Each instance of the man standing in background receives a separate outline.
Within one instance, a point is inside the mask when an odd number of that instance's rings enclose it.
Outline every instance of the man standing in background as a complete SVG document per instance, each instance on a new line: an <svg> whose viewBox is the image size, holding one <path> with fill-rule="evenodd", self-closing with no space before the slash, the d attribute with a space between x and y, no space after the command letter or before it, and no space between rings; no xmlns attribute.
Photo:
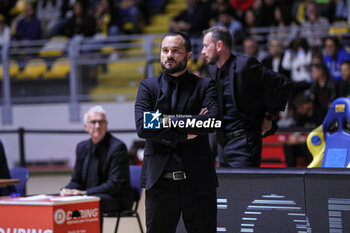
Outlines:
<svg viewBox="0 0 350 233"><path fill-rule="evenodd" d="M281 110L285 108L291 86L291 84L286 77L267 69L253 57L243 56L237 56L231 53L233 41L229 32L226 28L216 26L204 31L203 47L202 53L206 60L209 64L216 65L212 73L212 78L216 80L218 97L218 101L221 108L220 113L222 117L223 125L217 132L216 136L219 143L219 162L221 167L259 167L261 162L262 136L271 130L273 117Z"/></svg>

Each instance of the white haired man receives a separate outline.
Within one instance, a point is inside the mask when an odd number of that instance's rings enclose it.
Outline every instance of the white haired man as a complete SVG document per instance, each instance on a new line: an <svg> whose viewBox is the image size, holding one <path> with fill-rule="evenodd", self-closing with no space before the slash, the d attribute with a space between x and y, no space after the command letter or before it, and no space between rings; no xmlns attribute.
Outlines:
<svg viewBox="0 0 350 233"><path fill-rule="evenodd" d="M108 123L105 110L100 106L94 106L84 115L84 126L86 131L90 134L91 138L83 141L78 144L76 150L76 160L73 174L71 180L67 186L60 191L60 196L89 195L100 197L100 212L105 213L118 211L130 208L132 204L134 195L130 186L129 167L126 147L124 143L107 132Z"/></svg>

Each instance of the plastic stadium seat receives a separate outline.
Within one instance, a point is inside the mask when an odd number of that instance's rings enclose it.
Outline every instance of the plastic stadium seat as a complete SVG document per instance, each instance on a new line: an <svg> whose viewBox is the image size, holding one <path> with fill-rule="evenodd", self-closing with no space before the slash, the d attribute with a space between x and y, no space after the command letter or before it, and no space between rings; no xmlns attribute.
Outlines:
<svg viewBox="0 0 350 233"><path fill-rule="evenodd" d="M307 138L307 145L314 158L310 165L307 167L323 167L350 168L350 98L341 97L335 100L332 104L321 126L312 131Z"/></svg>
<svg viewBox="0 0 350 233"><path fill-rule="evenodd" d="M39 55L43 57L56 56L62 56L63 53L67 45L67 38L64 36L54 36L56 37L52 37L50 41L46 43L39 53Z"/></svg>
<svg viewBox="0 0 350 233"><path fill-rule="evenodd" d="M349 27L346 21L340 21L333 23L333 24L329 29L329 34L332 35L343 35L348 33L349 29Z"/></svg>
<svg viewBox="0 0 350 233"><path fill-rule="evenodd" d="M47 67L44 59L30 59L27 63L23 71L24 72L19 73L17 76L18 79L37 79L41 76L47 71Z"/></svg>
<svg viewBox="0 0 350 233"><path fill-rule="evenodd" d="M137 219L141 233L144 233L143 229L138 212L137 212L139 201L141 196L142 190L139 184L140 180L141 172L141 167L136 165L130 165L130 183L131 187L135 192L136 196L134 201L133 206L130 210L125 210L120 212L114 213L107 213L103 214L103 217L116 217L117 219L115 230L115 233L117 233L120 220L120 218L125 217L133 217Z"/></svg>
<svg viewBox="0 0 350 233"><path fill-rule="evenodd" d="M146 61L119 61L117 62L109 63L108 66L108 71L112 73L115 73L115 77L116 79L121 78L135 79L140 80L144 78L144 71L146 63Z"/></svg>
<svg viewBox="0 0 350 233"><path fill-rule="evenodd" d="M25 7L26 1L24 0L17 0L16 5L12 8L10 12L12 16L13 15L20 15L18 14L24 13L25 9Z"/></svg>
<svg viewBox="0 0 350 233"><path fill-rule="evenodd" d="M70 65L69 58L58 58L53 64L50 70L43 75L43 78L51 79L52 78L66 78L68 75L70 71Z"/></svg>
<svg viewBox="0 0 350 233"><path fill-rule="evenodd" d="M10 77L12 77L16 76L19 72L19 66L17 62L18 61L12 60L10 62L9 73ZM4 79L3 78L3 66L1 63L0 68L0 80Z"/></svg>
<svg viewBox="0 0 350 233"><path fill-rule="evenodd" d="M21 194L21 196L27 195L26 194L26 184L29 177L29 172L27 168L21 167L15 167L11 169L10 168L10 172L11 178L20 180L20 183L15 185L16 192Z"/></svg>

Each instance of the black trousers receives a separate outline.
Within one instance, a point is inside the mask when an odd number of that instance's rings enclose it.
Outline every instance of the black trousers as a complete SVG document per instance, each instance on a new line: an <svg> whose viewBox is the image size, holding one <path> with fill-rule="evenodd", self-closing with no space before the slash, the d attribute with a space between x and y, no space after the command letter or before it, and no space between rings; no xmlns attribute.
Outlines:
<svg viewBox="0 0 350 233"><path fill-rule="evenodd" d="M151 189L146 190L146 217L147 233L175 233L181 213L182 215L185 226L188 233L216 233L216 228L217 224L216 219L217 214L216 189L209 189L211 190L193 188L187 180L177 181L170 180L170 179L161 178Z"/></svg>
<svg viewBox="0 0 350 233"><path fill-rule="evenodd" d="M218 149L219 163L220 167L230 167L234 168L249 167L260 167L261 162L262 140L261 135L257 134L242 134L242 135L235 137L226 140L225 146L218 145Z"/></svg>

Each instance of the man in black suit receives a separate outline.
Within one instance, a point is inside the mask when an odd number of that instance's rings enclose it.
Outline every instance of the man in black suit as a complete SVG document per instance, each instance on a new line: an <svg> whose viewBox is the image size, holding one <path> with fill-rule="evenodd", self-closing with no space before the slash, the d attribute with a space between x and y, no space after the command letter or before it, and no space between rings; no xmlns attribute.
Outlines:
<svg viewBox="0 0 350 233"><path fill-rule="evenodd" d="M130 184L129 167L126 147L124 143L107 132L107 122L105 110L100 106L94 106L84 115L84 126L86 131L91 135L91 139L85 140L78 144L76 150L76 160L73 174L71 180L67 186L61 190L60 196L85 195L100 196L100 212L114 212L130 208L133 201L133 193Z"/></svg>
<svg viewBox="0 0 350 233"><path fill-rule="evenodd" d="M3 145L0 139L0 178L5 179L11 179L6 157ZM4 196L9 195L13 192L15 192L15 190L14 186L8 186L6 187L0 187L0 196Z"/></svg>
<svg viewBox="0 0 350 233"><path fill-rule="evenodd" d="M216 233L216 189L218 184L214 166L214 159L211 153L208 141L208 132L214 132L215 127L221 127L221 121L216 119L219 112L214 81L207 79L202 79L188 72L186 68L188 60L192 59L191 44L186 34L175 32L167 34L163 39L161 46L161 65L164 72L156 77L142 80L140 84L135 105L135 117L138 136L146 139L141 179L141 184L146 190L146 224L148 233L175 233L181 213L188 233ZM158 129L150 129L145 122L146 116L150 111L155 119L161 120L162 124ZM200 127L203 122L210 123L207 127ZM220 123L214 126L209 122ZM163 114L161 119L159 114Z"/></svg>
<svg viewBox="0 0 350 233"><path fill-rule="evenodd" d="M267 69L253 57L235 55L231 53L232 45L232 37L226 28L222 27L212 27L204 32L203 46L202 53L206 60L210 64L216 64L212 73L212 77L216 80L218 96L218 101L221 108L223 127L216 131L217 140L220 144L219 149L219 158L220 166L225 167L259 167L261 162L262 136L271 130L273 116L285 107L291 85L286 77Z"/></svg>

